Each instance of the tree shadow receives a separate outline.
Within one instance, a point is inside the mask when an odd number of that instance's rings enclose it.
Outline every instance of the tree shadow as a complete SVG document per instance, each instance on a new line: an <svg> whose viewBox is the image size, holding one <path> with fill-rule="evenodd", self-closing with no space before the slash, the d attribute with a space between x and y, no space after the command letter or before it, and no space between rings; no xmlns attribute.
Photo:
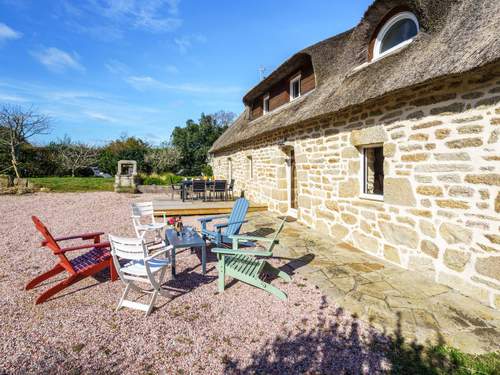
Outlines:
<svg viewBox="0 0 500 375"><path fill-rule="evenodd" d="M275 229L268 227L261 227L249 232L244 233L246 234L244 235L260 237L265 237L275 232Z"/></svg>
<svg viewBox="0 0 500 375"><path fill-rule="evenodd" d="M445 344L443 337L438 333L438 345L434 346L429 345L423 346L414 341L406 341L402 334L401 323L401 314L397 315L397 326L394 334L387 334L365 326L363 335L358 317L347 315L342 308L330 309L324 296L313 328L303 329L293 332L289 330L282 335L264 343L260 350L251 354L249 364L229 358L225 358L225 373L230 374L376 374L380 373L403 374L456 374L457 365L436 348Z"/></svg>

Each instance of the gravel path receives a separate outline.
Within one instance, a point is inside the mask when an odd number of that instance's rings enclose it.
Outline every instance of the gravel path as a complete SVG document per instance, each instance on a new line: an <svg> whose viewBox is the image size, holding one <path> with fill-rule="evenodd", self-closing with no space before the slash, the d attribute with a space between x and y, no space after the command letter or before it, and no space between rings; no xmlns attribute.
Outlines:
<svg viewBox="0 0 500 375"><path fill-rule="evenodd" d="M383 335L345 313L332 302L327 300L301 276L295 274L291 285L273 281L289 295L289 301L284 303L261 291L239 282L232 285L222 295L216 294L216 271L214 258L209 256L208 275L202 276L199 258L188 251L178 256L178 280L166 282L177 296L172 300L159 298L154 312L146 319L141 312L127 309L114 311L123 287L120 282L110 283L106 275L81 281L42 305L34 306L34 299L48 284L28 292L22 289L30 279L52 266L56 262L48 249L38 249L40 238L29 219L32 214L39 216L56 236L97 230L122 235L134 235L129 213L130 202L149 200L152 196L103 193L51 193L22 196L0 196L0 297L0 373L84 373L88 374L113 373L148 374L295 373L380 373L389 368L384 355L388 343ZM284 265L285 261L273 260L276 265Z"/></svg>

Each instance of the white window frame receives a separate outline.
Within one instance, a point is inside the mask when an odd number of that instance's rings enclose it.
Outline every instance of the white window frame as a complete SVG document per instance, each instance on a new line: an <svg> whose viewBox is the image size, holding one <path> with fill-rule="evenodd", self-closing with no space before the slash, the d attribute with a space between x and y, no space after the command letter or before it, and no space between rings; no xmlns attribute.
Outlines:
<svg viewBox="0 0 500 375"><path fill-rule="evenodd" d="M419 23L417 17L411 12L406 11L397 14L388 20L384 25L378 34L375 41L373 52L373 60L381 58L411 43L415 38L415 37L409 39L397 45L382 53L380 53L381 44L388 31L399 21L405 19L409 19L415 23L417 30L417 35L420 30L419 27Z"/></svg>
<svg viewBox="0 0 500 375"><path fill-rule="evenodd" d="M365 149L372 148L383 147L383 143L378 143L374 144L364 145L359 147L360 153L360 159L361 165L360 172L360 198L365 199L379 201L384 201L384 194L373 194L365 193L365 179L367 175L367 165L366 158ZM385 174L384 177L385 180Z"/></svg>
<svg viewBox="0 0 500 375"><path fill-rule="evenodd" d="M263 114L266 114L270 112L270 106L269 108L270 102L270 94L266 94L263 99ZM267 99L268 105L267 111L265 104Z"/></svg>
<svg viewBox="0 0 500 375"><path fill-rule="evenodd" d="M289 100L292 101L296 99L300 98L301 94L301 76L300 74L290 80L289 95ZM298 82L298 96L294 98L293 96L292 98L293 88L293 84L296 82Z"/></svg>

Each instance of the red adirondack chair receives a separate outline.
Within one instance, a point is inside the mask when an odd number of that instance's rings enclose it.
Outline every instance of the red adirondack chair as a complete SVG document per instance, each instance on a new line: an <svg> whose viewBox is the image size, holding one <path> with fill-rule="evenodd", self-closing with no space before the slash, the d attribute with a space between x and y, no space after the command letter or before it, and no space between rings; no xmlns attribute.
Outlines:
<svg viewBox="0 0 500 375"><path fill-rule="evenodd" d="M27 284L25 289L28 290L33 288L40 283L64 271L68 272L69 276L44 292L37 298L36 304L42 303L63 289L83 279L109 267L112 281L116 280L118 276L114 267L110 251L110 242L100 242L100 236L104 234L103 232L89 233L58 238L54 238L42 222L35 216L31 216L37 230L45 237L40 245L50 248L54 254L59 258L59 263L50 270L40 275ZM60 248L58 242L74 239L89 240L93 240L93 243L72 247ZM92 249L88 252L70 260L66 256L66 252L77 251L75 250Z"/></svg>

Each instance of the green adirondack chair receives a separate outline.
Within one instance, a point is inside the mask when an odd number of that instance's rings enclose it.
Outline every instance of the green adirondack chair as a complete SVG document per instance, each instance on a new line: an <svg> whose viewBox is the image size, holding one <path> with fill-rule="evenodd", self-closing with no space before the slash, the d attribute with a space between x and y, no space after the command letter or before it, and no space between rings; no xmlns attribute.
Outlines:
<svg viewBox="0 0 500 375"><path fill-rule="evenodd" d="M279 299L283 301L287 299L287 295L281 290L262 279L264 273L271 274L281 278L287 282L291 282L291 277L286 273L274 267L260 257L269 257L273 255L272 251L275 245L279 242L277 238L284 226L286 217L281 223L273 238L239 235L234 235L230 236L233 242L233 249L219 248L215 248L210 250L218 255L218 286L219 292L223 292L225 288L225 276L229 276L271 293ZM259 241L268 243L267 249L261 251L253 249L249 250L239 249L239 243L248 241Z"/></svg>

